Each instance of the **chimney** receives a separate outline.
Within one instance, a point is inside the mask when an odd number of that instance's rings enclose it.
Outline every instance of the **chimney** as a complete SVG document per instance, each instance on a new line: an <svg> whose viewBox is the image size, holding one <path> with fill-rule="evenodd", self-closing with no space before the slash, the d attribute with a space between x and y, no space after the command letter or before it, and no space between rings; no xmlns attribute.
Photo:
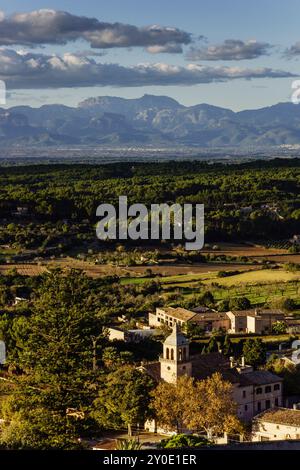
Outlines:
<svg viewBox="0 0 300 470"><path fill-rule="evenodd" d="M232 356L231 355L229 359L230 361L230 368L234 368L234 364L235 366L234 361L234 357Z"/></svg>

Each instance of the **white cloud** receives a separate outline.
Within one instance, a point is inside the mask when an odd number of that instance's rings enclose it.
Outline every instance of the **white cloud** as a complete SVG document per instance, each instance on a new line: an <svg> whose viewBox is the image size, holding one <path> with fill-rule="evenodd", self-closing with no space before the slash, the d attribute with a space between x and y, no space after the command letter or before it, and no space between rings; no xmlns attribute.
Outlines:
<svg viewBox="0 0 300 470"><path fill-rule="evenodd" d="M233 39L228 39L221 44L215 45L211 45L199 48L192 47L188 52L187 55L188 60L198 61L199 60L215 61L220 60L244 60L257 58L263 55L267 55L273 46L265 42L259 42L254 39L249 40L244 42L244 41Z"/></svg>
<svg viewBox="0 0 300 470"><path fill-rule="evenodd" d="M300 41L298 42L297 42L285 51L284 55L289 58L296 57L300 55Z"/></svg>
<svg viewBox="0 0 300 470"><path fill-rule="evenodd" d="M87 40L92 48L100 48L104 49L116 47L163 47L175 50L177 45L181 52L181 45L191 43L191 35L188 33L177 28L165 27L157 25L153 25L145 27L139 27L127 24L102 22L95 18L91 18L82 16L77 16L67 12L48 9L41 9L27 13L16 13L8 17L0 16L0 45L19 45L36 46L44 44L63 44L80 39Z"/></svg>
<svg viewBox="0 0 300 470"><path fill-rule="evenodd" d="M62 56L41 54L27 53L1 48L0 53L0 79L5 81L9 89L77 87L94 86L116 86L121 87L162 85L193 85L203 83L219 82L240 79L293 77L293 74L282 70L275 70L267 67L257 68L248 68L221 66L215 67L196 64L189 64L185 66L171 65L164 63L144 63L129 67L108 63L99 63L89 57L80 57L75 54L67 53Z"/></svg>

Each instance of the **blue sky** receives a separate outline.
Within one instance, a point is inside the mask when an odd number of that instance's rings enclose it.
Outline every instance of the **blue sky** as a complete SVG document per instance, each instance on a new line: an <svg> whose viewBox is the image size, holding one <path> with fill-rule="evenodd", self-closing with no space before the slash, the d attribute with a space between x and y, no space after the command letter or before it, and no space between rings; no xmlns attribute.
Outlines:
<svg viewBox="0 0 300 470"><path fill-rule="evenodd" d="M108 95L127 97L138 97L146 93L169 95L187 106L204 102L237 110L271 105L278 102L290 100L292 80L300 78L299 62L300 52L288 57L284 56L284 51L300 41L299 21L300 5L299 0L253 0L249 2L245 0L154 0L150 1L136 0L115 0L103 1L89 0L77 2L67 0L27 1L25 8L24 1L2 0L0 8L6 17L14 13L27 12L42 9L60 10L68 12L75 16L95 18L101 22L129 24L139 28L151 25L169 26L191 34L191 43L182 45L182 53L149 53L142 47L137 46L125 47L93 48L93 52L106 53L102 56L90 59L102 64L116 64L125 68L120 71L126 74L128 67L133 68L142 63L153 64L157 63L185 68L191 63L211 68L204 73L214 77L215 70L224 67L226 78L222 81L210 79L205 83L190 83L189 78L178 79L178 83L161 85L158 77L153 85L150 78L146 86L141 86L138 80L131 86L127 86L127 82L115 80L111 84L106 77L105 85L81 86L77 79L73 86L61 86L57 83L46 88L45 80L30 82L26 82L26 91L21 88L20 79L8 83L9 92L7 106L26 104L37 106L47 103L58 102L74 106L81 100L89 96ZM200 54L200 58L191 62L187 56L191 48L203 50L214 45L221 45L230 38L246 43L251 40L270 45L266 53L250 59L236 60L204 60ZM1 48L42 55L62 55L66 53L74 54L89 50L91 44L81 39L63 44L1 44ZM255 70L265 68L282 71L281 78L274 78L274 74L259 72L256 79L243 70ZM247 78L231 78L232 71L235 67L243 69L241 75ZM111 73L120 73L117 67ZM43 83L44 89L39 89L39 83ZM0 79L1 75L1 54L0 56ZM206 38L199 40L200 35Z"/></svg>

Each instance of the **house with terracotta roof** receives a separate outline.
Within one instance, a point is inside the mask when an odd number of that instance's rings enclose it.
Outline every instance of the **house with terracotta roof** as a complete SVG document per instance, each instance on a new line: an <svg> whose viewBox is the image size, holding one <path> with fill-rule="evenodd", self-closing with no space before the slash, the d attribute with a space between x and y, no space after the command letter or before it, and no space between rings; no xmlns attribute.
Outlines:
<svg viewBox="0 0 300 470"><path fill-rule="evenodd" d="M203 307L190 310L179 307L168 307L164 308L156 308L155 313L149 313L149 327L158 327L164 324L171 328L177 323L181 328L185 328L188 323L200 327L204 332L209 333L215 330L223 329L223 330L233 334L242 333L246 333L267 334L272 332L273 324L279 321L285 321L285 315L281 309L269 309L259 308L236 311L220 312L207 308Z"/></svg>
<svg viewBox="0 0 300 470"><path fill-rule="evenodd" d="M270 409L263 412L254 418L252 428L252 441L260 441L289 440L296 439L300 440L300 409L279 408Z"/></svg>
<svg viewBox="0 0 300 470"><path fill-rule="evenodd" d="M176 324L183 328L185 328L188 323L199 326L204 332L211 332L214 330L224 329L226 332L230 327L230 320L226 314L224 313L217 312L208 308L203 307L199 308L194 311L179 307L168 307L166 308L156 308L156 313L149 313L149 326L154 327L160 326L164 324L171 328Z"/></svg>
<svg viewBox="0 0 300 470"><path fill-rule="evenodd" d="M284 313L278 309L247 309L249 310L235 311L229 311L225 313L230 320L231 324L229 331L231 333L248 333L267 334L272 332L272 328L273 324L279 321L283 321L285 317Z"/></svg>

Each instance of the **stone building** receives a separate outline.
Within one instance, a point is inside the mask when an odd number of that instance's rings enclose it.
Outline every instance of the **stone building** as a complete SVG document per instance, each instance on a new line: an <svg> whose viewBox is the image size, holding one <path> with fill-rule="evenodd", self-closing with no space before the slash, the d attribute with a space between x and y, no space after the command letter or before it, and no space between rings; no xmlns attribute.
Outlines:
<svg viewBox="0 0 300 470"><path fill-rule="evenodd" d="M200 310L199 309L191 310L179 307L168 307L166 308L157 308L155 313L149 313L149 327L158 327L164 324L172 328L176 323L182 328L186 328L187 324L195 325L201 328L204 332L209 333L215 330L223 329L223 330L233 334L242 333L268 334L272 332L273 323L280 321L285 321L285 315L280 309L251 309L239 311L218 312L204 307Z"/></svg>
<svg viewBox="0 0 300 470"><path fill-rule="evenodd" d="M165 308L157 308L155 313L149 313L149 326L153 327L157 327L164 324L172 328L176 324L183 328L185 328L188 323L200 327L205 332L211 332L214 330L224 329L226 331L230 329L230 320L226 314L227 313L220 313L204 307L200 310L198 309L194 311L185 309L180 307L175 308L171 307Z"/></svg>
<svg viewBox="0 0 300 470"><path fill-rule="evenodd" d="M230 311L226 312L227 317L229 318L231 323L229 331L231 333L245 333L268 334L272 332L272 327L275 322L279 321L283 321L285 317L284 313L280 310L274 309L248 309L250 310L236 311Z"/></svg>
<svg viewBox="0 0 300 470"><path fill-rule="evenodd" d="M296 409L281 408L270 409L260 414L254 418L252 428L252 441L266 441L300 439L300 410Z"/></svg>

